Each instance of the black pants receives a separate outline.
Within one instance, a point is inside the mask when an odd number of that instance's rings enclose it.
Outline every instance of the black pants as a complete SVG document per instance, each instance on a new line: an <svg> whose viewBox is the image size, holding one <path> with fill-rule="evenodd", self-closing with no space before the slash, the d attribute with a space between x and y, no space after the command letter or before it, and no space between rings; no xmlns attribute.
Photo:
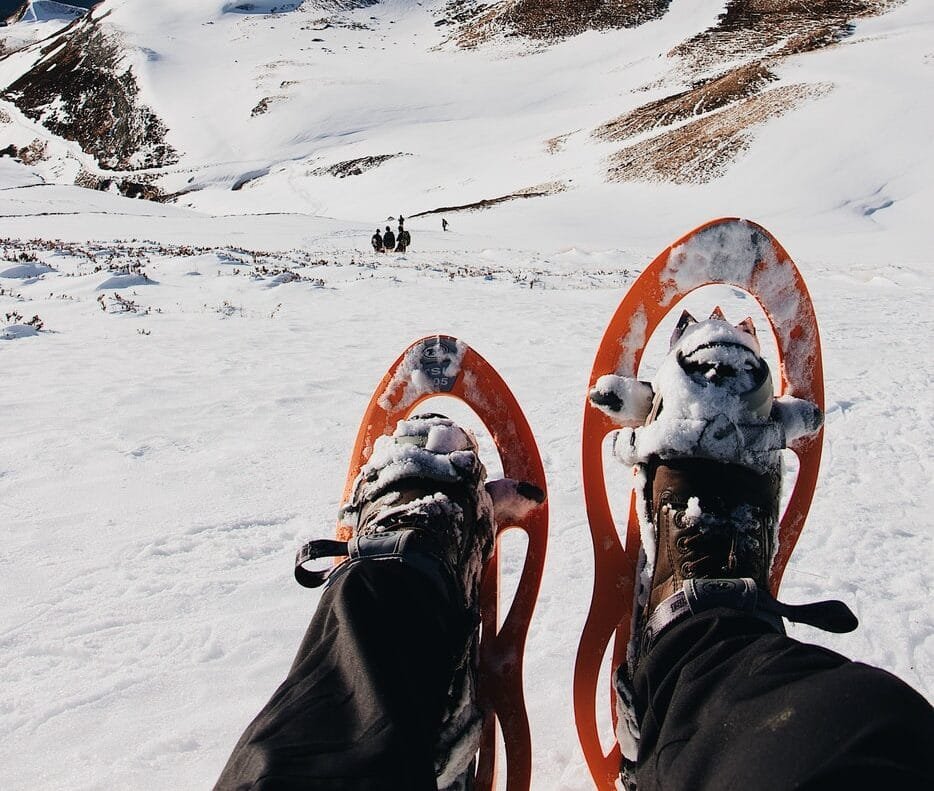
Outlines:
<svg viewBox="0 0 934 791"><path fill-rule="evenodd" d="M427 577L397 562L374 561L355 564L324 592L286 679L241 737L215 787L216 791L342 789L366 791L435 791L435 746L457 652L462 651L465 638L464 616L452 612Z"/></svg>
<svg viewBox="0 0 934 791"><path fill-rule="evenodd" d="M684 620L662 636L644 659L634 679L641 738L637 777L639 791L662 789L753 789L757 791L832 790L934 789L934 711L923 698L895 676L814 645L806 644L773 632L766 624L732 610L715 610Z"/></svg>
<svg viewBox="0 0 934 791"><path fill-rule="evenodd" d="M934 711L920 696L891 674L773 633L761 622L731 611L711 611L678 624L661 638L641 664L634 682L643 735L638 775L640 791L662 788L677 791L746 789L934 789ZM350 789L388 791L435 789L433 751L454 659L464 641L464 626L418 572L392 562L358 563L325 592L287 678L239 740L215 789Z"/></svg>

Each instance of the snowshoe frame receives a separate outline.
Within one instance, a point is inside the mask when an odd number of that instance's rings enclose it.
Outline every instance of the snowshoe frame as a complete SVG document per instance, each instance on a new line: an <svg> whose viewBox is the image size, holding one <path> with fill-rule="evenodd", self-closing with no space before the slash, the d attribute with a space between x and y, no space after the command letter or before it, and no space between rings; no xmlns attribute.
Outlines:
<svg viewBox="0 0 934 791"><path fill-rule="evenodd" d="M783 247L761 225L734 217L710 221L682 237L656 257L627 292L610 321L596 354L587 392L604 373L637 377L644 348L653 331L679 301L696 289L713 284L728 284L749 293L758 301L769 320L777 344L781 377L780 393L810 400L824 409L823 377L819 333L811 299L800 273ZM583 415L582 468L585 499L594 551L595 577L591 605L579 646L574 675L574 708L579 740L597 789L617 789L622 754L613 736L601 741L596 714L598 676L608 645L615 632L611 663L614 670L624 661L632 627L633 601L641 539L634 492L631 498L624 545L614 522L605 487L603 449L605 436L620 426L587 401ZM817 480L823 437L822 431L789 444L801 463L792 494L780 524L778 550L771 569L770 591L777 595L781 578L807 517ZM724 254L725 247L745 240L745 256ZM618 721L611 675L610 701L614 729ZM614 745L606 753L603 743Z"/></svg>
<svg viewBox="0 0 934 791"><path fill-rule="evenodd" d="M496 721L500 725L506 750L506 791L526 791L530 788L532 760L531 738L523 691L523 664L525 643L540 584L547 544L548 510L547 500L522 519L497 526L497 548L485 569L481 585L481 623L479 701L486 713L473 790L490 791L496 781ZM435 334L414 342L391 366L376 389L364 414L353 450L342 501L347 502L361 467L372 453L375 440L381 435L392 433L397 422L410 416L425 399L440 396L456 398L471 407L491 434L499 452L505 476L532 483L547 493L544 469L534 436L518 403L499 373L473 349L452 336ZM524 529L529 541L518 587L510 608L499 626L499 538L509 529ZM350 539L350 529L338 523L338 540Z"/></svg>

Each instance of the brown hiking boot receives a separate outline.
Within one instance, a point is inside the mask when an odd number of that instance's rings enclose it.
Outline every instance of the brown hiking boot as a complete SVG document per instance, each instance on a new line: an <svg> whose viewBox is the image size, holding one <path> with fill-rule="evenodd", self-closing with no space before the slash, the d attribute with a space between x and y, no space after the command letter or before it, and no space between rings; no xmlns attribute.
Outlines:
<svg viewBox="0 0 934 791"><path fill-rule="evenodd" d="M657 538L655 549L647 547L643 575L646 597L630 647L630 667L631 671L664 631L691 615L718 608L741 611L768 624L777 632L784 633L783 618L833 632L849 632L857 627L857 619L844 603L833 600L793 606L777 601L769 592L769 574L777 537L780 482L778 473L758 473L745 467L700 459L672 459L663 461L655 458L646 467L646 506L651 503L651 515Z"/></svg>
<svg viewBox="0 0 934 791"><path fill-rule="evenodd" d="M615 450L624 462L637 465L646 477L639 509L643 527L643 565L637 587L640 607L629 655L633 666L666 628L693 614L719 607L743 611L783 631L782 617L838 632L855 628L855 617L839 602L790 607L774 600L769 591L769 574L777 540L782 462L780 452L790 438L819 429L821 411L811 403L791 398L774 399L769 365L762 357L751 319L732 327L718 308L707 321L697 322L688 313L683 314L672 337L671 348L653 383L653 403L642 427L621 432Z"/></svg>
<svg viewBox="0 0 934 791"><path fill-rule="evenodd" d="M649 614L666 598L681 590L685 580L709 578L752 578L760 589L767 590L769 569L774 547L778 513L779 479L776 473L759 474L741 466L700 459L655 460L647 468L646 503L651 502L651 513L657 536L656 556L645 616Z"/></svg>

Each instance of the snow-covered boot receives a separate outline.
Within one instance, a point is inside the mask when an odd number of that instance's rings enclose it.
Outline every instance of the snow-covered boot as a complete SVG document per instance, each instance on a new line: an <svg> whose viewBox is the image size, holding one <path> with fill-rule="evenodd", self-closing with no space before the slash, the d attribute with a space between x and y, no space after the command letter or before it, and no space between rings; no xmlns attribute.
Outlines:
<svg viewBox="0 0 934 791"><path fill-rule="evenodd" d="M653 404L644 426L631 432L625 454L645 475L641 506L644 551L637 623L629 658L636 660L665 628L691 614L720 605L745 610L782 630L782 616L838 632L855 628L855 618L841 602L791 607L778 603L769 595L769 574L777 543L781 473L781 453L789 438L817 430L823 419L815 404L791 398L775 399L769 365L763 360L751 319L731 326L718 308L707 321L697 322L685 312L672 337L671 348L653 384Z"/></svg>
<svg viewBox="0 0 934 791"><path fill-rule="evenodd" d="M621 431L615 449L625 462L635 464L645 478L638 505L642 523L643 550L633 636L629 654L630 671L663 629L691 614L720 605L745 610L782 629L782 616L838 632L856 628L853 616L840 602L791 607L776 602L768 592L769 574L777 543L782 449L791 438L818 430L823 418L816 405L794 398L775 398L768 363L763 359L751 319L732 327L718 307L707 321L699 322L684 312L672 336L671 348L652 384L652 404L643 427Z"/></svg>
<svg viewBox="0 0 934 791"><path fill-rule="evenodd" d="M737 609L769 623L776 631L783 632L782 617L840 633L856 628L856 618L841 601L789 606L776 601L769 592L769 575L778 540L782 449L794 438L819 430L823 416L815 404L792 397L774 397L771 373L761 353L751 319L732 327L718 309L703 323L684 312L673 334L669 351L652 384L613 376L604 377L590 397L595 404L624 423L644 418L643 426L622 429L616 436L614 451L623 462L635 466L642 481L636 492L642 544L634 607L634 622L626 662L616 675L618 725L617 734L624 756L623 776L628 788L633 787L632 772L638 749L639 728L634 709L632 680L640 661L665 631L690 616L715 608Z"/></svg>
<svg viewBox="0 0 934 791"><path fill-rule="evenodd" d="M393 435L378 438L371 456L358 475L350 501L342 507L342 520L354 531L349 548L350 560L378 555L395 557L418 566L435 577L440 585L449 587L447 593L464 608L471 610L477 606L477 593L481 574L492 552L495 522L492 498L485 487L486 471L478 456L476 440L472 433L445 417L435 414L423 414L398 422Z"/></svg>
<svg viewBox="0 0 934 791"><path fill-rule="evenodd" d="M545 498L540 488L508 478L486 483L486 469L479 459L477 442L473 434L442 415L423 413L398 422L393 434L377 438L372 453L356 479L349 502L341 508L341 518L354 534L348 542L319 540L304 545L296 561L296 579L310 588L334 580L360 562L398 562L419 570L436 584L439 595L450 601L453 615L458 621L463 614L467 625L463 653L456 663L437 749L437 780L440 791L468 788L472 762L479 746L484 716L476 704L480 613L479 590L482 574L493 552L497 515L506 521L536 507ZM302 566L310 560L333 555L348 556L331 571L309 571Z"/></svg>

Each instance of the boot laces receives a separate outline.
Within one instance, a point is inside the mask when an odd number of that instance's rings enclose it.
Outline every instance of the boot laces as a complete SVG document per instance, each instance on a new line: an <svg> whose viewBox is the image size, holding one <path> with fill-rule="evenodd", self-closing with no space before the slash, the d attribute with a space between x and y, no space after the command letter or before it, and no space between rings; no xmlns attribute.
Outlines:
<svg viewBox="0 0 934 791"><path fill-rule="evenodd" d="M763 525L762 516L757 510L747 506L741 506L728 515L705 513L698 515L687 515L683 509L675 510L674 523L679 530L687 530L675 542L679 555L680 568L684 577L716 577L724 574L734 575L742 564L747 565L744 574L759 555L761 530Z"/></svg>

